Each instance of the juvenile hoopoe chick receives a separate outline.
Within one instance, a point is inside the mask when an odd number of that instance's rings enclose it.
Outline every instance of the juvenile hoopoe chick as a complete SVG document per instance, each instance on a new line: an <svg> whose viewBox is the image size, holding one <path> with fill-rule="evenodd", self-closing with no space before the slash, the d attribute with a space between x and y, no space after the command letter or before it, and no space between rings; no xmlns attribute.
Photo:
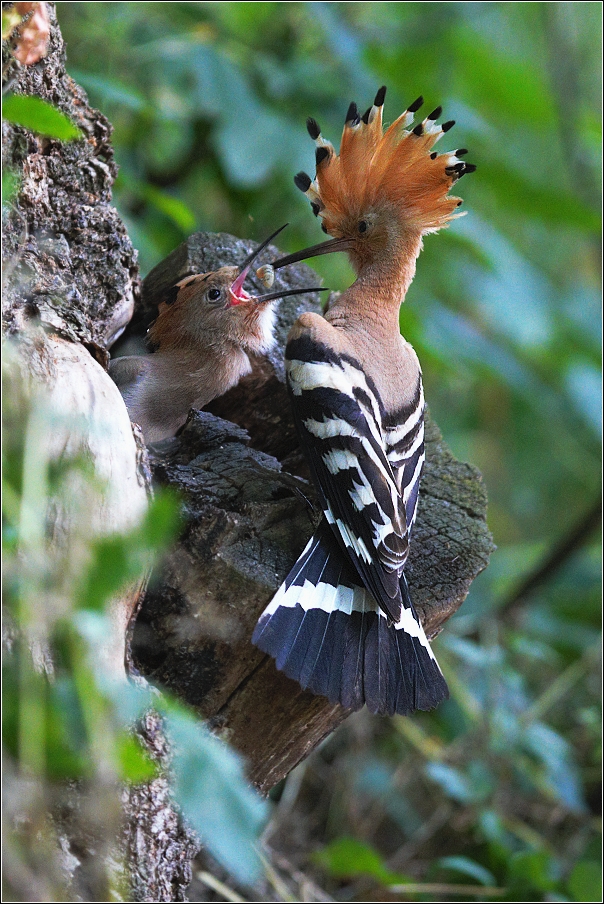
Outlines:
<svg viewBox="0 0 604 904"><path fill-rule="evenodd" d="M447 194L454 182L475 167L462 161L465 150L437 155L431 148L454 123L437 124L441 107L413 128L414 115L423 102L420 97L385 132L381 126L385 88L380 89L373 104L361 118L354 103L348 110L338 156L321 134L315 119L306 123L316 146L316 179L299 172L294 182L306 194L332 240L274 261L273 269L320 254L347 250L358 279L333 303L325 316L304 313L292 328L286 348L286 372L296 425L322 504L324 518L256 626L252 642L275 658L277 667L304 687L355 710L366 704L373 713L402 714L432 708L449 695L446 684L411 600L404 572L415 515L424 456L424 402L420 364L412 347L399 333L399 310L412 280L423 236L446 225L461 201Z"/></svg>
<svg viewBox="0 0 604 904"><path fill-rule="evenodd" d="M324 290L316 287L277 291L259 296L250 295L242 288L254 259L285 226L281 227L247 258L241 267L223 267L213 272L188 276L176 284L159 307L159 315L147 332L147 343L152 352L148 355L119 357L111 361L109 371L124 398L131 420L139 424L148 444L172 436L185 421L190 409L203 407L235 385L252 367L247 353L263 354L272 347L275 315L274 301L285 296Z"/></svg>

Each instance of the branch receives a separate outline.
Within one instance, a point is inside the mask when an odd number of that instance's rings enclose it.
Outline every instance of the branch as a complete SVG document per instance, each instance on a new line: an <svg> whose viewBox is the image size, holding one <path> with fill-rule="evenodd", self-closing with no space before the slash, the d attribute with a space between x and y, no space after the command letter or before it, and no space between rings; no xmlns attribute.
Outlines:
<svg viewBox="0 0 604 904"><path fill-rule="evenodd" d="M501 616L515 614L525 600L538 588L549 581L551 577L561 569L572 555L584 545L601 525L602 515L602 500L598 499L579 521L572 527L570 531L557 542L551 550L538 565L520 584L517 588L498 610Z"/></svg>

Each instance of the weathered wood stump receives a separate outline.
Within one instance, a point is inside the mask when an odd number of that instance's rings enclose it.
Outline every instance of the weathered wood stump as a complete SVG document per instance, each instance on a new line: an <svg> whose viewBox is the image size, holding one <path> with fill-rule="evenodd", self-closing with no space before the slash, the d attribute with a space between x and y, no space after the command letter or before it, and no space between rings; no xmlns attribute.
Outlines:
<svg viewBox="0 0 604 904"><path fill-rule="evenodd" d="M185 699L247 758L249 779L264 793L280 780L350 713L346 709L303 690L275 668L273 661L250 644L250 639L256 620L304 547L319 517L310 504L316 499L298 445L284 382L283 349L287 332L302 309L320 310L316 299L303 296L281 302L277 345L269 357L255 362L253 373L203 412L192 412L178 436L150 448L150 457L155 480L182 493L186 525L180 539L155 574L146 595L134 629L132 646L135 663L142 673ZM426 464L407 572L412 595L429 637L433 637L463 602L473 578L486 566L493 545L486 524L486 495L478 470L453 459L433 421L427 417ZM224 235L196 234L153 270L143 282L141 312L133 325L148 324L163 293L184 276L243 260L251 245ZM277 276L279 286L305 285L317 278L304 264ZM276 250L266 249L259 262L272 260Z"/></svg>

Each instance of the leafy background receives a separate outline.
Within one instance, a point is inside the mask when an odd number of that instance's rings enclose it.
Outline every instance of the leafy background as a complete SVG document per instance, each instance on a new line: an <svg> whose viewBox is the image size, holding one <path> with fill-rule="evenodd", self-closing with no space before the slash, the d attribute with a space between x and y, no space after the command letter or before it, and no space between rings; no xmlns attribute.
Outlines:
<svg viewBox="0 0 604 904"><path fill-rule="evenodd" d="M390 122L419 94L457 122L447 145L468 148L478 171L458 185L468 215L426 242L400 323L421 359L429 405L455 455L480 467L489 493L489 523L499 549L435 645L450 685L452 698L435 713L388 720L357 713L275 791L271 819L264 833L265 877L260 893L268 900L453 900L600 901L600 554L601 334L599 210L601 9L598 3L262 3L57 3L68 55L68 70L115 126L114 142L120 173L113 196L139 252L143 275L194 230L225 231L259 240L287 221L282 246L290 251L323 238L292 176L313 167L313 147L304 127L307 115L316 116L326 137L337 143L348 103L369 106L379 85L388 85L384 117ZM191 895L196 900L254 900L223 863L199 874ZM345 288L353 278L343 255L312 262L332 288Z"/></svg>

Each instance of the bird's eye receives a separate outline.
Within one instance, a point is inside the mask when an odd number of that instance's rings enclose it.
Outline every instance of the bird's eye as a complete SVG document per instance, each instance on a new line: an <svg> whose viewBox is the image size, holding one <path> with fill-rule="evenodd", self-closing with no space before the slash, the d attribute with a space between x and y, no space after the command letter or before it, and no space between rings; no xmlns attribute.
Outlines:
<svg viewBox="0 0 604 904"><path fill-rule="evenodd" d="M216 301L220 298L222 293L220 289L216 287L211 287L208 292L208 299L212 301Z"/></svg>
<svg viewBox="0 0 604 904"><path fill-rule="evenodd" d="M358 232L362 234L366 232L368 228L368 224L365 220L361 220L358 224Z"/></svg>

